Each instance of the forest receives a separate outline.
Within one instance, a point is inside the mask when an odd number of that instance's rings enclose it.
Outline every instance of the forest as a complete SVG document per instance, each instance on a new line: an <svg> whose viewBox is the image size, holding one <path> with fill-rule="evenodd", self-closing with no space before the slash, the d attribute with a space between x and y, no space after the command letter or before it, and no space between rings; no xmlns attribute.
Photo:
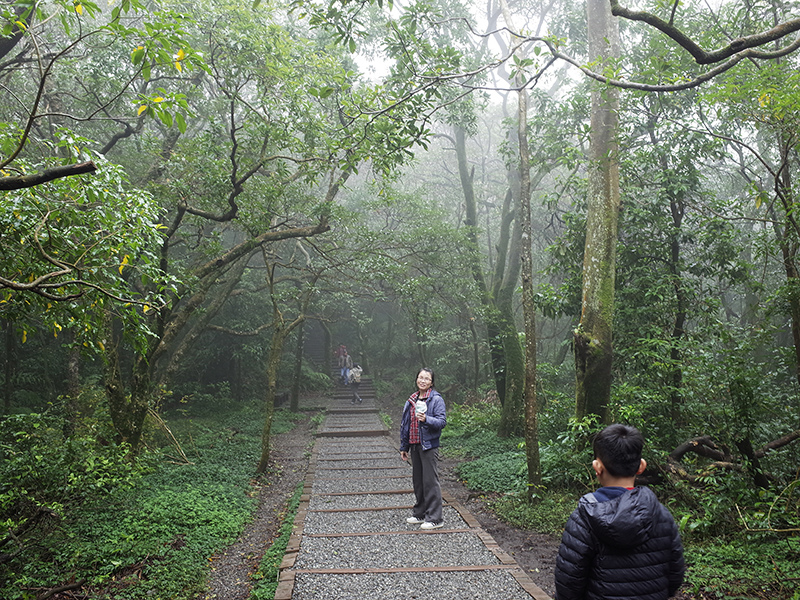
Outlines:
<svg viewBox="0 0 800 600"><path fill-rule="evenodd" d="M800 598L800 225L796 187L800 168L800 3L793 0L626 1L290 0L163 2L157 0L3 0L0 42L0 383L0 598L45 600L69 589L92 589L87 598L195 598L208 575L207 558L235 537L252 512L252 485L272 478L271 437L304 418L300 398L333 389L328 360L341 342L364 367L382 397L400 406L419 366L431 367L453 418L448 436L468 458L461 475L471 487L495 494L498 515L520 526L557 535L577 498L594 484L586 441L605 424L623 421L644 432L648 467L639 479L656 491L678 521L690 563L683 598ZM160 587L120 584L133 571Z"/></svg>

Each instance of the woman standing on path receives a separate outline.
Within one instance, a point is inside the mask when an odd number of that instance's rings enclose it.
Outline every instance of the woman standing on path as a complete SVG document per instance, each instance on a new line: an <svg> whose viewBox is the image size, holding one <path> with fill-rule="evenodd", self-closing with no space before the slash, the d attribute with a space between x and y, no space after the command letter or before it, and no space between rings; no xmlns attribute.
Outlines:
<svg viewBox="0 0 800 600"><path fill-rule="evenodd" d="M446 413L444 399L434 388L434 372L430 369L424 368L419 371L416 381L417 391L410 396L403 409L400 428L400 458L405 461L411 458L413 487L416 500L411 517L407 518L408 524L421 524L421 529L436 529L443 526L441 489L438 476L439 442L441 431L446 424Z"/></svg>

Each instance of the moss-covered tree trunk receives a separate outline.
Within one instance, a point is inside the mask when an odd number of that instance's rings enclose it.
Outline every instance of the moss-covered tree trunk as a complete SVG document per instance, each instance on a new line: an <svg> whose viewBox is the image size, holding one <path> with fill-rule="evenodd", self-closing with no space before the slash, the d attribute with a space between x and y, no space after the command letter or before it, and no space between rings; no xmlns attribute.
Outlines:
<svg viewBox="0 0 800 600"><path fill-rule="evenodd" d="M477 219L477 208L473 184L474 172L469 169L466 148L466 131L460 127L455 127L455 146L460 179L465 201L465 215L466 235L470 245L469 251L470 269L479 291L486 324L487 339L492 365L492 374L501 403L505 402L505 362L503 346L498 325L497 312L492 295L487 285L483 267L483 257L479 249ZM476 356L476 372L479 368L478 360Z"/></svg>
<svg viewBox="0 0 800 600"><path fill-rule="evenodd" d="M318 322L322 328L324 341L324 364L320 366L325 374L330 375L333 373L333 358L334 354L332 333L331 333L330 329L325 321L320 319Z"/></svg>
<svg viewBox="0 0 800 600"><path fill-rule="evenodd" d="M525 359L514 317L514 309L513 300L520 271L520 250L522 242L521 224L518 219L514 221L512 240L509 249L507 270L497 296L497 319L505 360L505 398L503 404L498 434L502 436L524 436L525 374Z"/></svg>
<svg viewBox="0 0 800 600"><path fill-rule="evenodd" d="M530 200L531 194L531 163L527 130L527 93L524 87L518 92L518 129L520 164L520 204L519 217L521 221L522 242L521 249L521 273L525 338L524 429L526 445L526 453L528 496L530 499L541 485L541 472L538 431L537 370L537 339L533 280L532 235Z"/></svg>
<svg viewBox="0 0 800 600"><path fill-rule="evenodd" d="M135 356L129 394L122 380L120 366L119 346L121 339L118 326L108 313L105 324L106 334L104 342L106 367L105 386L111 420L120 442L129 444L133 452L137 451L142 440L144 424L150 404L150 373L147 359L141 356Z"/></svg>
<svg viewBox="0 0 800 600"><path fill-rule="evenodd" d="M280 294L276 287L276 280L275 276L276 262L270 262L270 258L265 248L263 252L268 274L267 281L270 291L270 296L272 304L272 334L265 367L267 386L264 400L265 404L264 424L262 430L262 451L256 470L256 474L263 474L268 467L270 456L270 441L277 385L278 373L285 341L292 332L304 323L306 313L316 282L318 275L311 275L303 292L298 292L300 299L298 316L289 322L285 319L280 307Z"/></svg>
<svg viewBox="0 0 800 600"><path fill-rule="evenodd" d="M607 421L612 379L612 347L616 251L619 208L618 120L619 100L616 88L595 86L592 93L590 152L589 163L586 236L583 269L583 292L581 320L574 334L574 343L576 378L576 416L597 415L602 423ZM609 3L605 0L587 0L587 11L590 59L601 70L619 56L619 40L618 23L611 15Z"/></svg>
<svg viewBox="0 0 800 600"><path fill-rule="evenodd" d="M779 170L776 183L785 209L786 221L785 235L781 244L784 266L787 278L791 319L791 329L795 355L795 376L800 384L800 276L797 265L797 255L800 248L800 227L795 213L796 205L793 188L792 171L788 168L783 168ZM790 136L780 134L779 141L781 152L781 164L786 165L790 163L792 151L792 145Z"/></svg>

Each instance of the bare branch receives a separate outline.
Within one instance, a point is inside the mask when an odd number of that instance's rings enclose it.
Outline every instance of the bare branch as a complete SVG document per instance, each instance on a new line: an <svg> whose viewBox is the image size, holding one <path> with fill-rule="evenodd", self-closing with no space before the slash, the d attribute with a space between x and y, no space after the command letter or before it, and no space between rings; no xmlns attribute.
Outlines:
<svg viewBox="0 0 800 600"><path fill-rule="evenodd" d="M93 161L86 162L50 168L38 173L20 176L10 176L0 178L0 190L5 191L23 189L33 187L57 179L65 177L95 172L98 169Z"/></svg>
<svg viewBox="0 0 800 600"><path fill-rule="evenodd" d="M769 452L787 445L800 438L800 428L776 440L771 441L755 452L755 456L758 458L764 458Z"/></svg>

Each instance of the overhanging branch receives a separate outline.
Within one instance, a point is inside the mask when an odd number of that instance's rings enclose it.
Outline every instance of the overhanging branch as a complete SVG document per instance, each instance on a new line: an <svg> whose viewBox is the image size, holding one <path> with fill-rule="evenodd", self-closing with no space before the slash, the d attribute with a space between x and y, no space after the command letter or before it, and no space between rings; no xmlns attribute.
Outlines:
<svg viewBox="0 0 800 600"><path fill-rule="evenodd" d="M50 168L40 172L32 174L20 176L9 176L0 178L0 190L6 191L30 188L53 180L71 176L95 172L98 169L93 161L86 162Z"/></svg>
<svg viewBox="0 0 800 600"><path fill-rule="evenodd" d="M690 38L670 22L665 21L659 17L647 11L634 11L620 5L618 0L610 0L612 15L635 21L643 22L659 30L691 54L698 64L715 64L723 61L745 50L760 47L771 42L781 39L790 34L800 30L800 19L793 19L780 24L767 31L735 39L730 42L728 46L711 52L706 52Z"/></svg>

